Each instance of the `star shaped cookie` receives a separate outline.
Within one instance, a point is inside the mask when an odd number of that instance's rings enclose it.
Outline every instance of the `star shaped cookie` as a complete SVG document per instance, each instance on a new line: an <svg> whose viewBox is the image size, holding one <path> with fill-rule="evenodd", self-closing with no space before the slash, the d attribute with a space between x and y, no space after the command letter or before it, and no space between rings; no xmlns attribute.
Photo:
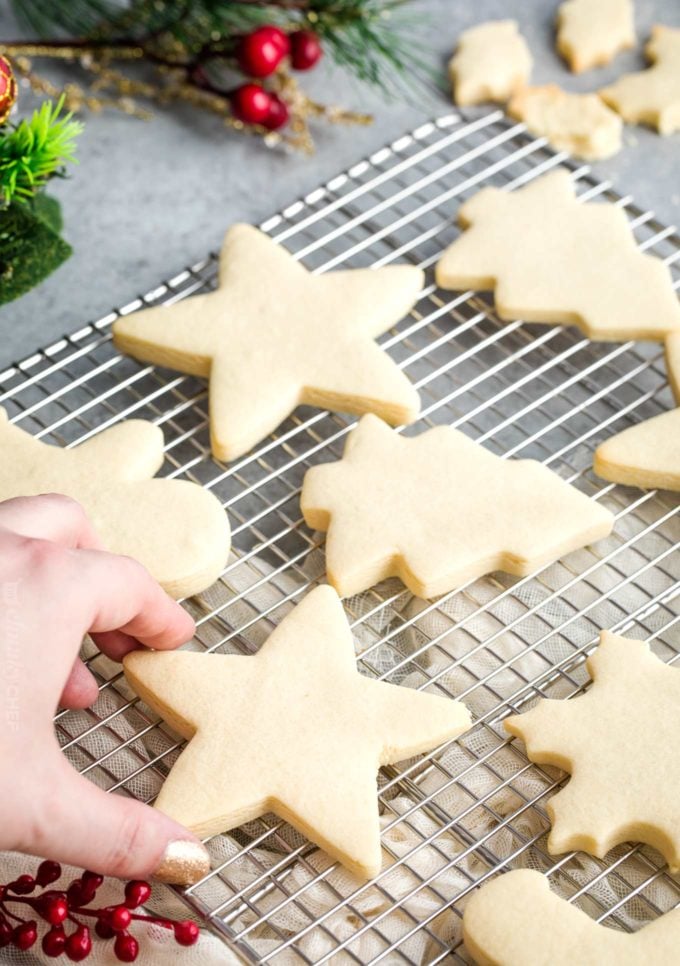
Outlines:
<svg viewBox="0 0 680 966"><path fill-rule="evenodd" d="M626 429L602 443L595 451L593 465L594 473L608 481L632 486L680 491L680 409L674 409Z"/></svg>
<svg viewBox="0 0 680 966"><path fill-rule="evenodd" d="M539 872L526 869L517 869L490 880L473 894L466 906L463 919L463 935L466 948L478 964L512 966L637 966L677 963L680 944L680 909L674 909L631 934L599 924L575 905L551 892L547 878Z"/></svg>
<svg viewBox="0 0 680 966"><path fill-rule="evenodd" d="M449 73L453 89L454 101L461 106L469 106L487 101L504 102L528 82L533 62L527 43L519 31L517 22L512 20L499 20L482 23L463 31L460 36L455 54L449 62Z"/></svg>
<svg viewBox="0 0 680 966"><path fill-rule="evenodd" d="M613 341L636 339L662 340L669 332L680 332L680 308L669 270L661 260L638 250L624 211L609 203L578 203L573 182L568 171L559 168L512 192L487 187L460 206L458 219L465 232L447 248L436 268L437 285L446 289L495 289L496 310L501 319L576 325L591 339Z"/></svg>
<svg viewBox="0 0 680 966"><path fill-rule="evenodd" d="M612 84L599 91L600 96L629 123L641 123L656 127L660 134L667 135L680 129L680 28L671 28L657 25L652 28L651 37L644 51L653 65L648 69L622 76Z"/></svg>
<svg viewBox="0 0 680 966"><path fill-rule="evenodd" d="M364 416L348 438L342 461L312 467L305 475L301 498L302 513L309 527L328 532L326 547L327 579L343 597L355 594L390 576L397 576L419 597L432 598L497 569L523 577L571 551L608 535L613 527L613 514L534 460L502 460L451 427L439 426L411 439L397 434L374 416Z"/></svg>
<svg viewBox="0 0 680 966"><path fill-rule="evenodd" d="M82 504L106 548L113 552L130 556L140 561L172 596L181 597L200 592L213 583L226 565L230 547L230 529L226 512L213 494L193 482L170 479L151 479L164 462L163 433L159 427L143 420L128 420L108 428L74 448L67 449L46 444L8 421L5 411L0 408L0 501L19 496L33 496L48 492L56 492L72 497Z"/></svg>
<svg viewBox="0 0 680 966"><path fill-rule="evenodd" d="M114 342L119 349L139 359L209 379L211 442L215 457L229 461L244 454L271 432L301 403L353 414L375 412L394 425L414 421L419 411L419 396L402 371L373 341L409 312L423 286L423 271L408 264L314 275L258 229L240 223L228 230L220 256L218 291L195 296L169 306L152 307L118 319L113 326Z"/></svg>
<svg viewBox="0 0 680 966"><path fill-rule="evenodd" d="M616 845L630 840L643 841L659 850L673 872L680 869L680 757L675 750L680 729L680 670L666 665L653 655L645 643L602 632L600 645L586 663L593 681L585 695L569 700L541 700L528 712L505 720L506 731L523 739L530 761L558 766L573 775L565 788L550 799L546 808L553 826L547 843L550 855L580 849L601 858Z"/></svg>
<svg viewBox="0 0 680 966"><path fill-rule="evenodd" d="M578 73L608 64L620 50L633 48L636 43L633 4L632 0L567 0L558 7L556 47L558 51L567 61L571 70Z"/></svg>
<svg viewBox="0 0 680 966"><path fill-rule="evenodd" d="M669 382L678 406L680 406L680 333L667 337L665 345L666 364L667 368Z"/></svg>
<svg viewBox="0 0 680 966"><path fill-rule="evenodd" d="M461 702L373 680L357 672L352 635L341 603L332 588L323 585L310 593L280 624L255 657L187 652L133 652L124 661L125 675L135 691L189 742L171 771L156 802L158 808L201 836L221 833L272 810L357 875L368 878L378 874L381 864L379 817L376 796L376 775L379 767L417 755L463 733L470 725L469 713Z"/></svg>

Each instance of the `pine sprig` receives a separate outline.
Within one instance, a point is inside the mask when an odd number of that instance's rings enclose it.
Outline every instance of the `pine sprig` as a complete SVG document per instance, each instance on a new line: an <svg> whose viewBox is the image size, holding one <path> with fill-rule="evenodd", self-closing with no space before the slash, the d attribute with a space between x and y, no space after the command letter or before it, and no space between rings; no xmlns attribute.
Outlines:
<svg viewBox="0 0 680 966"><path fill-rule="evenodd" d="M75 163L75 140L84 127L80 122L73 120L70 114L62 115L63 97L56 103L46 102L28 119L24 119L16 127L6 126L0 129L0 196L4 207L14 201L28 201L44 186L49 178L62 174L64 163Z"/></svg>

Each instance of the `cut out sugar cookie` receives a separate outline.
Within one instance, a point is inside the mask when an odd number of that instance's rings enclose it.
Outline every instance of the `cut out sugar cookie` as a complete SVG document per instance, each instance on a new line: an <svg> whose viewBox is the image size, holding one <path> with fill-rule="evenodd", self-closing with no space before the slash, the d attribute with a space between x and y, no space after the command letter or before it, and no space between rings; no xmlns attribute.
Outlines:
<svg viewBox="0 0 680 966"><path fill-rule="evenodd" d="M519 32L517 22L510 20L483 23L464 31L460 36L456 52L448 64L453 91L454 101L462 107L490 101L503 103L528 81L532 67L532 58L525 40Z"/></svg>
<svg viewBox="0 0 680 966"><path fill-rule="evenodd" d="M644 51L653 66L645 70L625 75L599 92L600 96L623 117L626 122L646 124L656 128L663 135L668 135L680 129L680 28L657 26L652 28L650 40Z"/></svg>
<svg viewBox="0 0 680 966"><path fill-rule="evenodd" d="M509 102L507 110L510 115L524 122L529 130L536 135L546 137L554 148L591 161L609 157L621 150L623 125L619 116L608 108L596 94L570 94L554 84L537 87L527 87L519 91Z"/></svg>
<svg viewBox="0 0 680 966"><path fill-rule="evenodd" d="M537 763L555 765L573 774L565 788L547 802L547 811L553 826L548 839L549 854L559 854L578 848L600 858L616 845L628 841L640 841L659 849L672 871L680 870L680 757L673 751L680 731L680 669L669 667L653 655L645 643L602 632L600 645L586 663L593 682L584 695L568 700L541 700L528 712L505 720L506 731L523 739L529 759Z"/></svg>
<svg viewBox="0 0 680 966"><path fill-rule="evenodd" d="M217 458L230 461L244 454L276 428L300 403L356 414L374 411L393 424L412 422L419 410L418 394L398 366L372 341L408 313L423 285L424 274L416 266L400 265L313 275L281 247L256 228L237 224L227 232L220 258L218 291L188 298L173 305L150 308L118 319L113 326L115 346L139 359L210 379L210 416L212 451Z"/></svg>
<svg viewBox="0 0 680 966"><path fill-rule="evenodd" d="M360 877L373 877L382 867L376 781L378 767L417 755L463 733L471 724L465 705L447 698L369 679L357 672L352 636L341 602L329 586L317 587L286 617L254 657L188 652L133 652L124 659L125 674L134 690L189 742L172 769L155 803L158 808L201 836L222 833L272 810Z"/></svg>
<svg viewBox="0 0 680 966"><path fill-rule="evenodd" d="M566 60L571 70L577 73L608 64L619 51L635 47L636 41L633 4L631 0L567 0L558 7L556 47L558 51Z"/></svg>
<svg viewBox="0 0 680 966"><path fill-rule="evenodd" d="M669 382L678 406L680 406L680 333L667 337L665 344L666 363Z"/></svg>
<svg viewBox="0 0 680 966"><path fill-rule="evenodd" d="M466 231L446 249L436 268L437 285L446 289L495 289L496 310L501 319L576 325L591 339L613 341L636 339L662 340L671 331L680 331L680 307L667 266L659 259L638 250L624 211L610 203L580 203L576 199L573 181L567 171L559 168L512 192L487 187L460 206L457 220ZM516 244L521 225L521 245Z"/></svg>
<svg viewBox="0 0 680 966"><path fill-rule="evenodd" d="M66 449L44 443L8 421L5 411L0 408L0 501L19 496L33 496L48 492L57 492L72 497L82 504L108 551L131 556L140 561L173 597L187 596L205 589L215 581L226 565L230 546L230 530L226 513L216 497L198 485L188 481L152 478L164 463L163 434L160 428L144 420L128 420L106 429L74 448Z"/></svg>
<svg viewBox="0 0 680 966"><path fill-rule="evenodd" d="M365 416L349 436L341 461L313 467L305 475L300 503L306 523L312 528L327 531L326 562L329 583L343 596L351 596L388 577L397 576L419 597L432 598L497 569L524 576L570 552L609 534L614 523L611 513L534 460L502 460L451 427L439 426L410 439L393 432L376 417Z"/></svg>
<svg viewBox="0 0 680 966"><path fill-rule="evenodd" d="M594 473L611 482L644 488L680 491L680 409L674 409L626 429L602 443L595 451L593 465Z"/></svg>
<svg viewBox="0 0 680 966"><path fill-rule="evenodd" d="M677 963L680 944L680 909L674 909L631 934L598 923L576 906L552 892L546 877L537 871L518 869L498 876L485 884L473 894L466 906L463 918L463 935L466 948L479 966L646 966Z"/></svg>

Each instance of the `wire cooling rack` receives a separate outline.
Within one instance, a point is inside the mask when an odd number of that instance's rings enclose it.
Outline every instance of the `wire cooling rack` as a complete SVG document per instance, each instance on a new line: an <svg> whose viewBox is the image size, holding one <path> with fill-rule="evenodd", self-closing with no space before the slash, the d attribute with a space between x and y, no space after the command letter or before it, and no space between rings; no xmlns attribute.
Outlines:
<svg viewBox="0 0 680 966"><path fill-rule="evenodd" d="M537 458L617 514L614 535L523 580L496 573L431 603L418 601L392 580L344 603L356 636L359 668L364 674L465 699L477 722L469 733L431 754L382 770L378 784L385 860L382 873L369 885L359 883L272 815L207 843L214 856L211 875L181 895L221 935L232 954L261 963L405 963L468 962L461 940L461 914L472 889L500 870L524 865L546 872L554 889L611 927L632 931L680 902L680 885L651 849L630 844L614 849L603 863L580 853L551 858L546 852L546 802L564 780L560 771L528 764L522 745L504 734L501 720L542 696L567 697L581 692L587 679L584 663L603 627L650 641L655 653L671 664L680 655L679 497L606 484L591 473L592 450L606 436L672 406L659 345L590 343L573 329L499 322L488 295L440 292L432 283L432 267L454 236L457 204L485 185L519 187L562 162L573 172L580 198L605 200L624 208L641 246L666 260L679 280L680 237L588 172L496 112L472 121L454 113L417 129L265 222L263 228L314 271L406 261L425 267L428 281L412 314L381 341L420 389L424 411L415 430L439 423L455 425L499 455ZM352 419L302 407L253 453L229 466L210 459L205 383L122 357L113 349L109 329L115 318L147 304L169 303L214 286L217 263L212 256L119 310L0 374L0 402L25 430L67 447L126 417L144 417L161 425L167 438L165 474L197 481L218 494L233 521L234 551L224 575L212 589L186 603L198 622L197 647L251 653L323 574L323 540L301 522L298 492L309 465L339 458ZM102 685L98 703L86 712L60 712L55 723L63 748L76 767L107 788L152 801L182 743L129 693L116 665L93 654L88 663Z"/></svg>

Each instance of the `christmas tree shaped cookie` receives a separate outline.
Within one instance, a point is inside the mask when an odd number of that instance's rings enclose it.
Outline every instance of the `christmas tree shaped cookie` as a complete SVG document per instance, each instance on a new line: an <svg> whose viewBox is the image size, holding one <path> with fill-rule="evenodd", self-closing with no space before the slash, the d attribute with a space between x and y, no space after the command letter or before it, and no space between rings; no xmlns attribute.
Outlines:
<svg viewBox="0 0 680 966"><path fill-rule="evenodd" d="M665 345L666 361L669 382L676 401L680 407L680 333L667 337Z"/></svg>
<svg viewBox="0 0 680 966"><path fill-rule="evenodd" d="M660 134L667 135L680 129L680 28L671 28L663 26L656 26L652 29L651 38L645 49L646 55L654 66L642 71L625 75L611 85L600 90L600 96L621 115L626 122L646 124L657 128Z"/></svg>
<svg viewBox="0 0 680 966"><path fill-rule="evenodd" d="M465 31L460 36L456 53L448 64L455 102L461 106L473 105L487 101L505 102L514 93L527 83L532 69L532 58L525 40L519 32L517 23L512 20L484 22Z"/></svg>
<svg viewBox="0 0 680 966"><path fill-rule="evenodd" d="M457 217L465 232L445 251L436 268L437 283L444 289L495 289L496 310L501 319L577 325L589 338L600 340L663 339L669 332L680 331L680 307L668 269L660 259L639 251L623 210L608 203L578 203L569 172L560 168L511 193L487 187L462 205Z"/></svg>
<svg viewBox="0 0 680 966"><path fill-rule="evenodd" d="M672 871L680 869L680 757L675 750L680 732L680 669L669 667L653 655L646 644L603 632L599 647L586 663L593 682L585 695L569 700L542 700L527 713L506 719L506 730L524 740L530 760L557 766L573 774L566 787L548 801L547 810L553 826L548 841L548 851L556 855L577 848L601 858L616 845L629 840L646 842L661 852Z"/></svg>
<svg viewBox="0 0 680 966"><path fill-rule="evenodd" d="M610 534L614 516L536 461L501 460L451 427L439 426L411 439L395 433L374 416L365 416L350 435L341 461L312 467L305 476L301 498L302 513L309 527L328 531L326 553L328 580L342 596L351 596L390 576L399 576L414 594L427 598L435 597L479 576L500 569L522 577L573 550Z"/></svg>
<svg viewBox="0 0 680 966"><path fill-rule="evenodd" d="M19 496L33 496L48 492L57 492L74 498L83 505L104 545L109 551L131 556L141 562L172 596L179 597L199 592L212 584L226 565L230 544L230 531L227 515L216 497L196 484L187 481L152 478L164 463L163 436L161 428L142 420L125 421L103 431L70 450L46 444L9 422L4 410L0 409L0 501Z"/></svg>
<svg viewBox="0 0 680 966"><path fill-rule="evenodd" d="M576 906L551 891L546 877L537 871L518 869L489 880L472 896L466 906L463 919L463 935L466 948L479 966L647 966L677 963L680 945L680 908L669 912L631 934L599 924Z"/></svg>
<svg viewBox="0 0 680 966"><path fill-rule="evenodd" d="M418 393L395 363L372 341L399 321L410 310L423 284L423 274L417 267L402 265L313 275L281 247L251 225L235 225L227 233L220 257L219 286L216 292L189 298L173 305L147 309L116 320L113 329L115 346L139 359L210 379L210 421L213 454L224 461L241 456L276 428L300 403L351 413L375 412L393 424L412 422L419 410Z"/></svg>
<svg viewBox="0 0 680 966"><path fill-rule="evenodd" d="M675 409L628 428L601 444L594 453L593 469L597 475L609 481L626 485L680 491L680 409Z"/></svg>
<svg viewBox="0 0 680 966"><path fill-rule="evenodd" d="M577 73L608 64L619 51L634 47L636 42L633 5L632 0L567 0L559 6L557 18L557 49L567 61L571 70Z"/></svg>
<svg viewBox="0 0 680 966"><path fill-rule="evenodd" d="M136 692L190 742L170 772L157 800L157 807L201 836L223 832L272 810L358 875L369 878L380 872L381 856L376 780L378 768L427 751L467 730L470 716L461 702L373 680L358 673L352 636L341 602L332 589L324 585L314 590L286 617L255 656L135 651L124 660L125 674Z"/></svg>

